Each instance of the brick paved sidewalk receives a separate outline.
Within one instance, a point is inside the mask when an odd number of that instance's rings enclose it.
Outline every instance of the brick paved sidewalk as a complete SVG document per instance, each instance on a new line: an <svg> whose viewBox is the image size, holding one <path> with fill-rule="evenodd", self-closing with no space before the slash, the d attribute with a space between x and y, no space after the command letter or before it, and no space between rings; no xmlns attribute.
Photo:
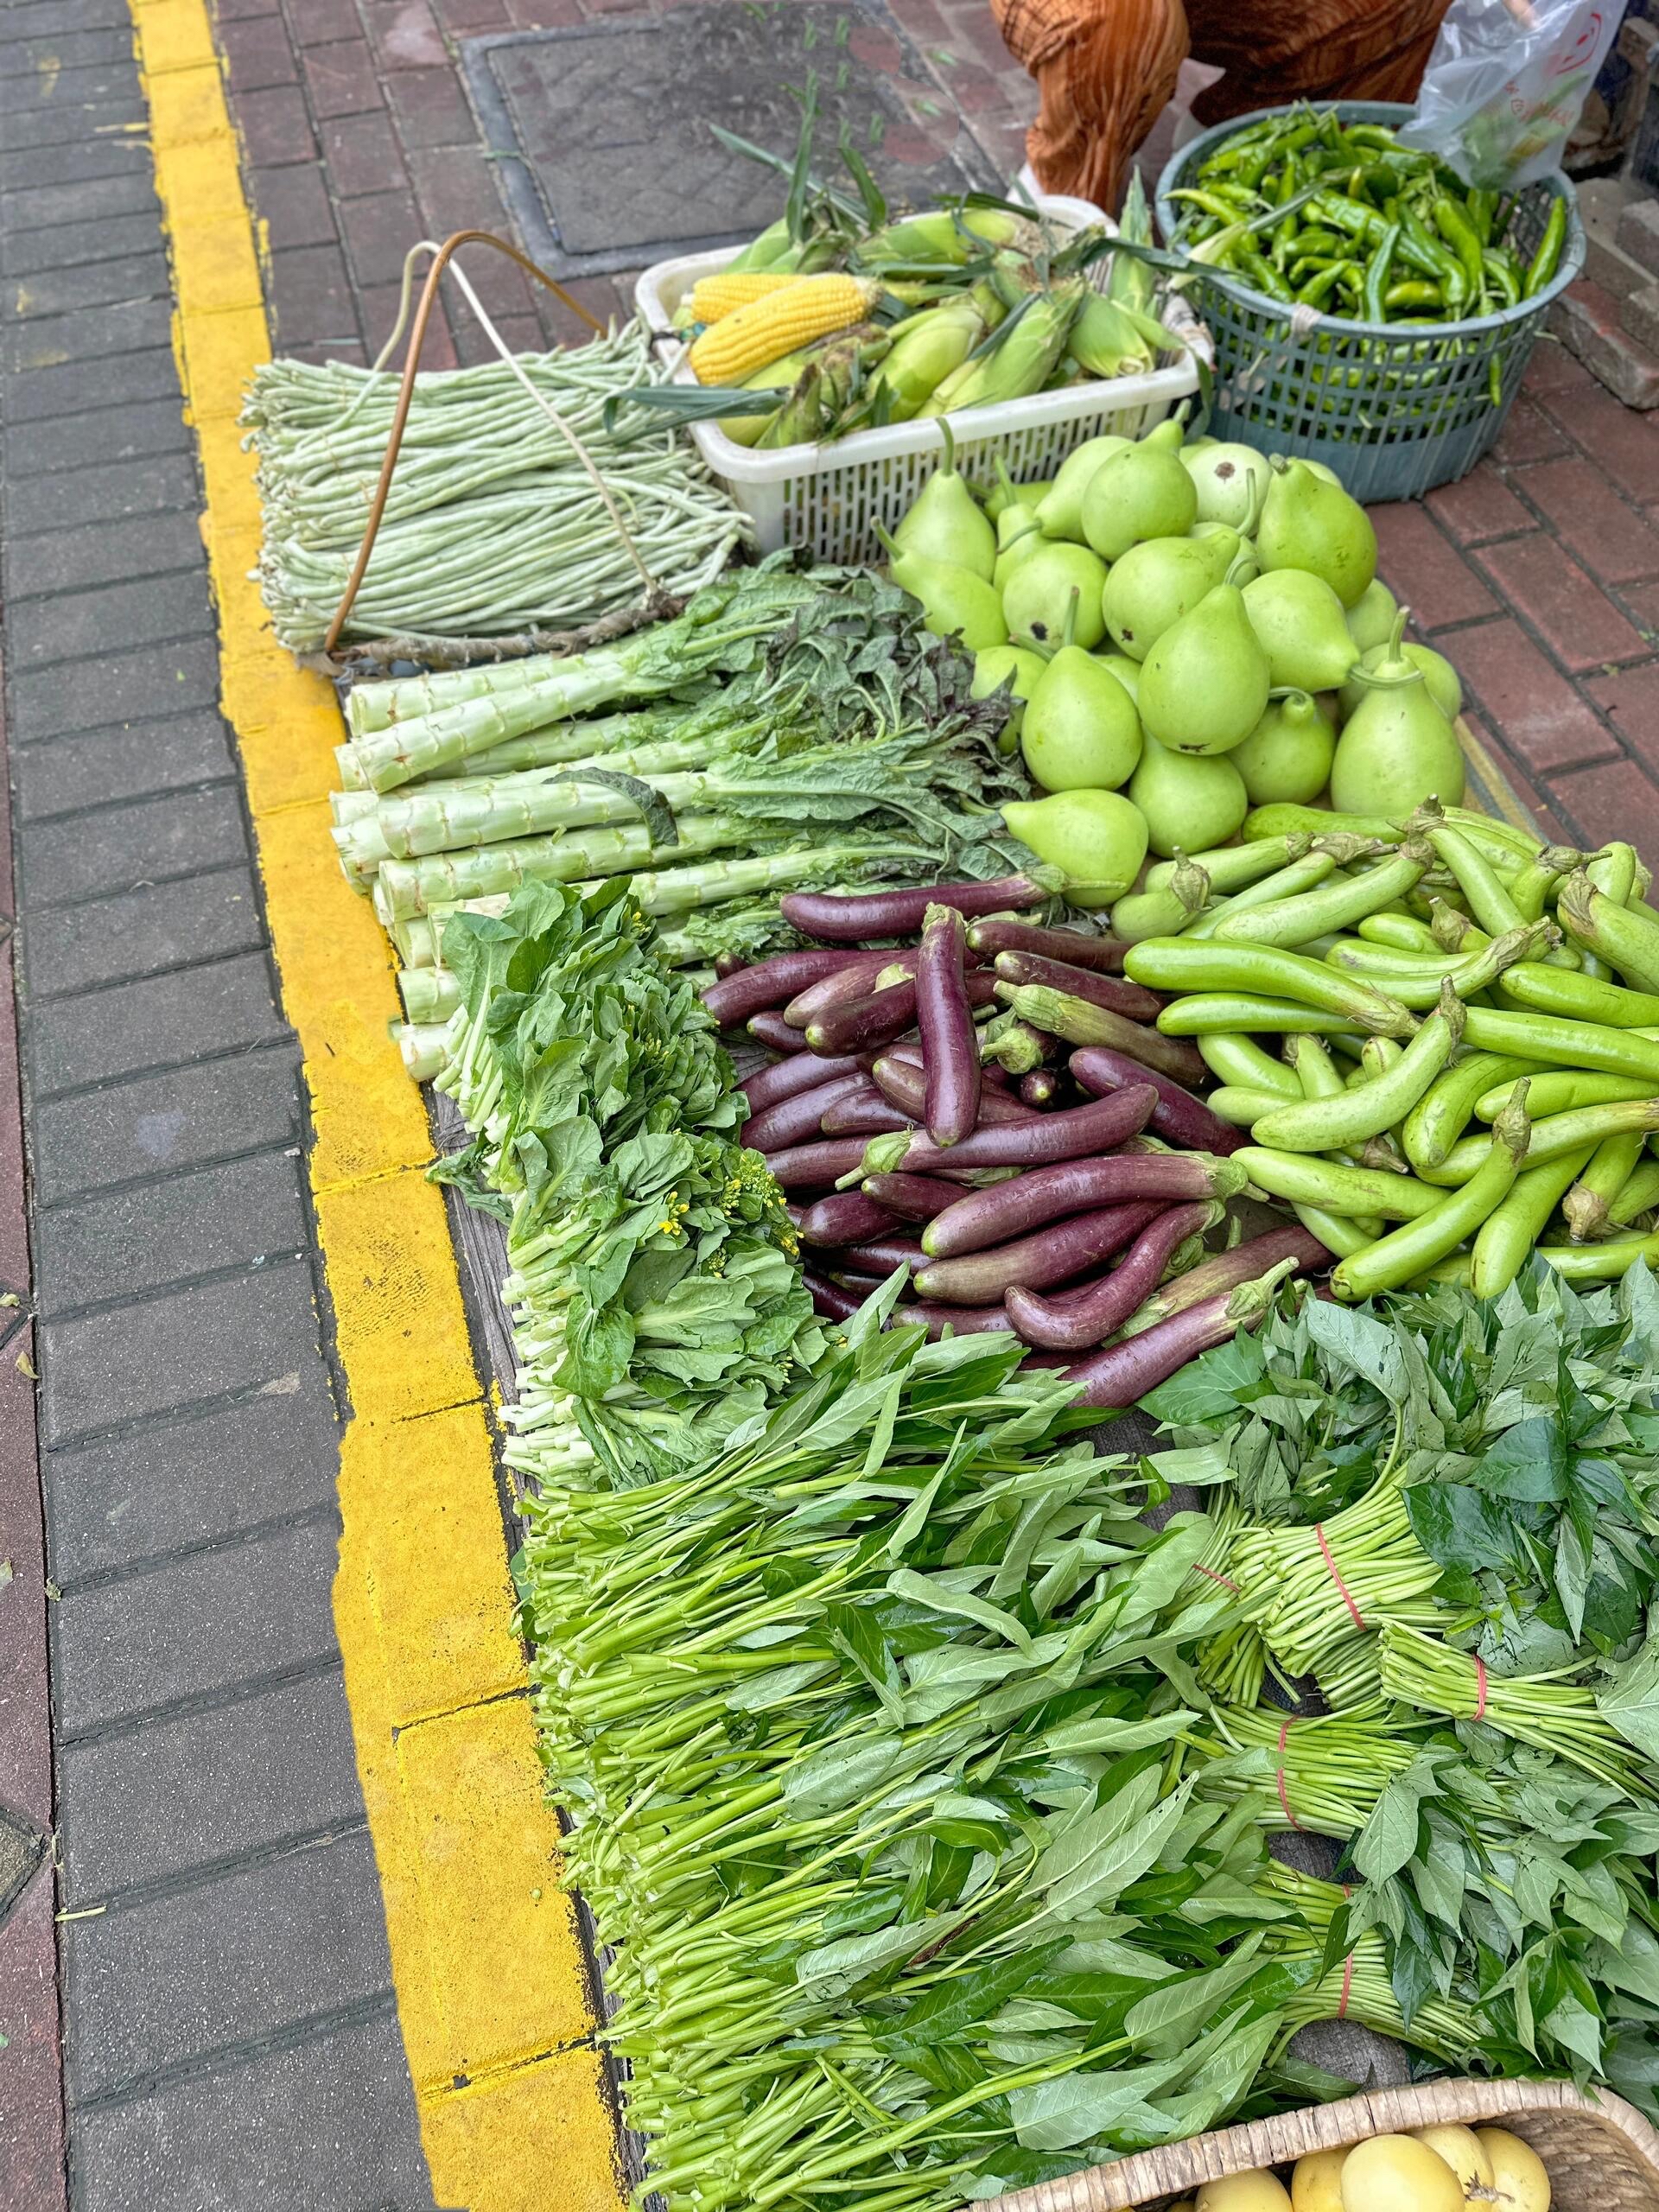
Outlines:
<svg viewBox="0 0 1659 2212"><path fill-rule="evenodd" d="M24 1307L0 1307L0 2202L11 2212L163 2207L384 2212L432 2205L399 2030L329 1600L337 1544L338 1404L299 1151L304 1134L297 1050L279 1014L239 784L219 711L217 653L198 523L201 498L170 344L168 284L125 0L27 0L0 13L1 527L3 531L5 700L22 937L17 988L28 1143L40 1463L35 1472ZM0 1280L28 1293L10 1007L0 1027ZM68 2134L66 2172L57 2063L60 1958ZM48 1756L43 1622L49 1614L54 1738Z"/></svg>

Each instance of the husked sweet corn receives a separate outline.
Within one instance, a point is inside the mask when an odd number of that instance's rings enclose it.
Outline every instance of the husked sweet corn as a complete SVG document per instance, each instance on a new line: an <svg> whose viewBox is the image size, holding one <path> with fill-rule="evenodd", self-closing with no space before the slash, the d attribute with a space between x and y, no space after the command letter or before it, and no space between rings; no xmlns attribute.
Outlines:
<svg viewBox="0 0 1659 2212"><path fill-rule="evenodd" d="M700 279L694 287L690 297L691 320L699 324L713 325L741 309L781 289L807 281L798 275L755 270L722 272Z"/></svg>
<svg viewBox="0 0 1659 2212"><path fill-rule="evenodd" d="M706 330L692 345L688 357L699 384L712 385L735 384L771 361L816 339L861 321L880 296L880 285L839 273L800 278L731 313Z"/></svg>

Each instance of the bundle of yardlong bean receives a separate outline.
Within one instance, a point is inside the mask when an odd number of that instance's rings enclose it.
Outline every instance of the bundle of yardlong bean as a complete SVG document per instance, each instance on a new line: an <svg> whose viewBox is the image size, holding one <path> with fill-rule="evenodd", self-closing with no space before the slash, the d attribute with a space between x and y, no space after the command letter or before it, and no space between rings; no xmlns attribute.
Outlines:
<svg viewBox="0 0 1659 2212"><path fill-rule="evenodd" d="M523 357L519 364L545 409L505 362L419 377L379 534L345 633L354 638L440 639L588 624L640 600L651 582L673 594L692 592L719 571L747 535L747 522L709 479L690 442L670 431L619 436L604 422L607 402L654 375L644 330L632 323L582 347ZM257 452L266 530L259 575L279 639L296 652L320 647L358 554L385 454L399 384L395 375L282 359L257 370L242 418Z"/></svg>

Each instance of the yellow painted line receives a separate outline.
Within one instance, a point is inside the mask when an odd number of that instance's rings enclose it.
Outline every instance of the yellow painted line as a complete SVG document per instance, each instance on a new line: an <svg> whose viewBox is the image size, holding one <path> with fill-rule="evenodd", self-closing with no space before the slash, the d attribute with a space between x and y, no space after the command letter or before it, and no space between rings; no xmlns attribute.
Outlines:
<svg viewBox="0 0 1659 2212"><path fill-rule="evenodd" d="M237 737L254 825L284 1010L301 1040L315 1135L308 1168L350 1408L338 1479L343 1527L334 1605L365 1797L381 1878L399 2015L437 2202L459 2212L614 2212L622 2201L573 1909L557 1885L558 1824L545 1802L512 1600L486 1408L474 1360L442 1198L421 1173L432 1151L424 1108L387 1034L398 1011L389 949L367 902L346 885L327 834L334 747L345 735L333 688L276 645L251 582L261 521L251 462L235 424L247 378L270 353L256 242L205 0L130 0L177 301L174 342L204 480L202 530L219 613L222 709Z"/></svg>

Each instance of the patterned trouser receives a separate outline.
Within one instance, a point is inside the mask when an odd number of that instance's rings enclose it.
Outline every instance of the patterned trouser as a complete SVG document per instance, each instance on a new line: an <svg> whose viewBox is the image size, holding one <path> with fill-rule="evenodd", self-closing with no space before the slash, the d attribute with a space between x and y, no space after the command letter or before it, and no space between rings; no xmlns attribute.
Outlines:
<svg viewBox="0 0 1659 2212"><path fill-rule="evenodd" d="M1181 62L1189 56L1226 72L1194 105L1205 124L1300 99L1413 99L1448 0L996 0L990 2L1010 53L1038 81L1042 111L1027 139L1029 158L1045 190L1082 196L1110 211L1117 206L1129 159L1173 94Z"/></svg>

